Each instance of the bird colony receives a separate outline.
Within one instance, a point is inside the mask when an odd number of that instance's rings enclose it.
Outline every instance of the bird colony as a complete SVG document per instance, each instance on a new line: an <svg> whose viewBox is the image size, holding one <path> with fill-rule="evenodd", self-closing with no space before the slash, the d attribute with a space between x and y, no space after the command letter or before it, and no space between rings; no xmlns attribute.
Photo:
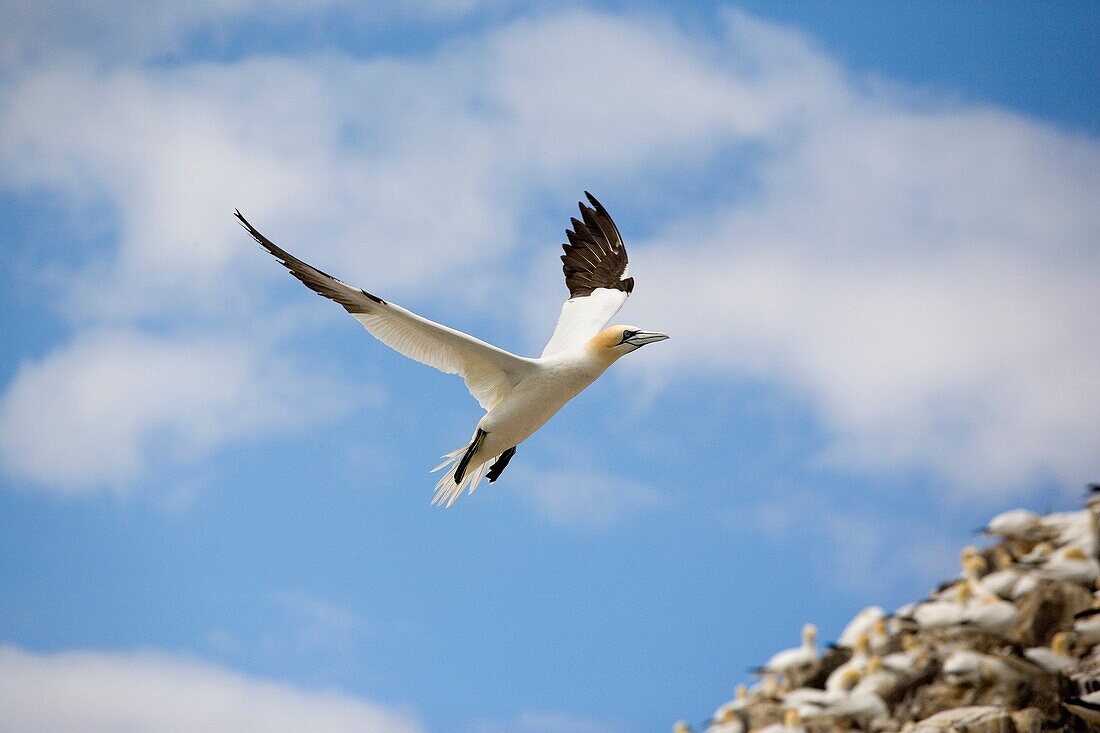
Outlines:
<svg viewBox="0 0 1100 733"><path fill-rule="evenodd" d="M676 723L674 733L832 733L840 731L1010 733L1100 731L1100 532L1100 485L1091 485L1085 510L1044 515L1017 509L994 517L983 531L993 542L984 548L967 547L962 551L960 575L943 583L921 602L905 605L891 614L876 606L859 611L833 644L819 651L814 625L804 626L801 646L777 653L755 672L759 679L750 687L738 686L733 699L720 705L710 719L694 728L685 722Z"/></svg>

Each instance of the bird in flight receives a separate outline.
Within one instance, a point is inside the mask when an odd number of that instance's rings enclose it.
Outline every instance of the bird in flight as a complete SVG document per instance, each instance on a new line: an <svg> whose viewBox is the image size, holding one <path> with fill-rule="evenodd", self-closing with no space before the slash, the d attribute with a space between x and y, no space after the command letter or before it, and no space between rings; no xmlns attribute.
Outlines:
<svg viewBox="0 0 1100 733"><path fill-rule="evenodd" d="M483 478L495 483L520 445L574 397L591 384L616 360L648 344L668 339L665 334L627 326L603 327L625 302L633 288L634 279L628 275L628 258L619 231L604 207L586 191L588 203L579 203L581 219L572 218L561 260L569 293L551 338L538 358L520 357L454 329L429 320L366 291L347 284L294 257L256 230L238 210L235 216L253 238L311 290L340 304L379 340L405 356L446 373L461 374L469 391L485 411L468 443L444 456L444 460L434 471L446 469L435 488L434 505L450 507L468 485L471 494Z"/></svg>

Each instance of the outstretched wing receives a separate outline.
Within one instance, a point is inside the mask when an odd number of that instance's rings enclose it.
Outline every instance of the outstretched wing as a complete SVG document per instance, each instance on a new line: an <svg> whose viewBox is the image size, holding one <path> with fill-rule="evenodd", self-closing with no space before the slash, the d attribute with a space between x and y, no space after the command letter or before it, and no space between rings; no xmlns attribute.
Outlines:
<svg viewBox="0 0 1100 733"><path fill-rule="evenodd" d="M566 230L568 243L563 244L563 269L570 296L563 306L554 332L542 354L544 358L580 345L599 332L622 306L633 288L634 280L628 276L628 257L618 229L604 207L589 193L584 192L591 206L579 203L582 220L571 219L572 230Z"/></svg>
<svg viewBox="0 0 1100 733"><path fill-rule="evenodd" d="M429 365L445 373L462 375L468 389L484 409L489 410L501 401L533 368L532 361L512 354L461 332L431 321L363 290L349 285L303 262L276 245L257 230L237 210L236 217L253 238L285 266L298 279L313 291L340 304L379 340L410 359Z"/></svg>

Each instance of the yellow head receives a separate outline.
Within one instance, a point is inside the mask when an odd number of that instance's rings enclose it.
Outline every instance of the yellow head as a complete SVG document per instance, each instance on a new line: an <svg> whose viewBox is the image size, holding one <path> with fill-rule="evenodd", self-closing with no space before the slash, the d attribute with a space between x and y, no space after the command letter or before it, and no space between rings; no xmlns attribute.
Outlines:
<svg viewBox="0 0 1100 733"><path fill-rule="evenodd" d="M1055 633L1051 640L1050 647L1053 652L1059 655L1064 656L1068 655L1072 638L1069 632L1063 631Z"/></svg>
<svg viewBox="0 0 1100 733"><path fill-rule="evenodd" d="M867 665L867 674L873 674L882 670L883 666L883 661L881 656L876 655L869 658Z"/></svg>
<svg viewBox="0 0 1100 733"><path fill-rule="evenodd" d="M1073 546L1066 549L1063 555L1064 559L1071 560L1086 561L1088 560L1088 556L1082 548L1077 546Z"/></svg>
<svg viewBox="0 0 1100 733"><path fill-rule="evenodd" d="M888 620L885 618L877 619L874 624L872 633L880 638L888 635Z"/></svg>
<svg viewBox="0 0 1100 733"><path fill-rule="evenodd" d="M868 634L860 634L857 638L854 648L855 654L865 655L870 647L870 640Z"/></svg>
<svg viewBox="0 0 1100 733"><path fill-rule="evenodd" d="M791 728L799 726L801 722L800 716L797 710L793 709L788 709L784 711L783 721L783 725Z"/></svg>
<svg viewBox="0 0 1100 733"><path fill-rule="evenodd" d="M963 566L964 574L968 577L976 577L981 575L988 567L987 561L980 555L972 555L963 559Z"/></svg>
<svg viewBox="0 0 1100 733"><path fill-rule="evenodd" d="M613 361L650 343L654 343L668 339L668 335L658 332L645 331L633 326L623 325L616 325L604 329L589 340L588 346L591 351L602 357Z"/></svg>
<svg viewBox="0 0 1100 733"><path fill-rule="evenodd" d="M748 694L747 687L743 684L738 684L735 691L735 696L736 700L741 701L747 700Z"/></svg>
<svg viewBox="0 0 1100 733"><path fill-rule="evenodd" d="M802 640L804 645L809 646L813 646L816 641L817 630L815 624L805 624L802 630Z"/></svg>
<svg viewBox="0 0 1100 733"><path fill-rule="evenodd" d="M859 670L853 667L850 667L841 671L840 682L841 689L845 691L851 691L860 681L862 674Z"/></svg>

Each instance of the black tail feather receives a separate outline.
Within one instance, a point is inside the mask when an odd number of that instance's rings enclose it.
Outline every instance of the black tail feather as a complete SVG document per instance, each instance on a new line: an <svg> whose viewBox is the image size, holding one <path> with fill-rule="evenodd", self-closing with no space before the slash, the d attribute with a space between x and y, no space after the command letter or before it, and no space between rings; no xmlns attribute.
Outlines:
<svg viewBox="0 0 1100 733"><path fill-rule="evenodd" d="M460 460L455 472L454 479L455 484L460 484L464 476L470 461L481 445L487 433L478 427L473 440Z"/></svg>
<svg viewBox="0 0 1100 733"><path fill-rule="evenodd" d="M490 468L487 477L489 483L495 483L506 467L516 451L516 447L513 446L502 453Z"/></svg>

